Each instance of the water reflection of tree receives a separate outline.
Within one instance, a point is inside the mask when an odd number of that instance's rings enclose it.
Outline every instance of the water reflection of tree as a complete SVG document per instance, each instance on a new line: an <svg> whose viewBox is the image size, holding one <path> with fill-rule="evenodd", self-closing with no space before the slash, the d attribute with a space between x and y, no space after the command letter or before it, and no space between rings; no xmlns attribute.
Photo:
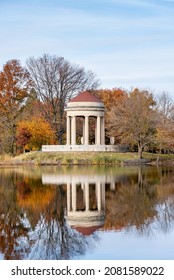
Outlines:
<svg viewBox="0 0 174 280"><path fill-rule="evenodd" d="M6 176L0 177L0 250L4 256L5 259L21 259L29 249L23 246L23 242L28 238L29 227L24 223L24 213L22 209L17 205L16 200L17 196L16 181L16 176L12 171L11 176Z"/></svg>
<svg viewBox="0 0 174 280"><path fill-rule="evenodd" d="M158 213L157 218L156 216L156 221L159 225L162 231L165 232L169 231L173 225L174 217L174 171L171 170L166 168L167 169L160 170L160 181L158 184L158 203L156 206Z"/></svg>
<svg viewBox="0 0 174 280"><path fill-rule="evenodd" d="M174 217L174 197L170 198L165 201L164 202L164 203L157 205L158 214L156 218L156 220L159 225L161 230L166 233L167 232L170 230L173 225Z"/></svg>
<svg viewBox="0 0 174 280"><path fill-rule="evenodd" d="M76 255L81 255L85 253L87 247L91 241L91 237L89 243L89 239L82 235L77 232L68 226L66 222L65 215L66 195L64 186L60 186L55 188L54 199L50 202L45 210L42 214L34 232L30 235L34 240L34 244L33 248L29 257L39 259L68 259Z"/></svg>
<svg viewBox="0 0 174 280"><path fill-rule="evenodd" d="M18 176L14 171L8 176L3 175L0 179L1 180L0 189L0 211L0 251L4 256L5 259L20 259L24 258L37 259L68 259L76 255L80 255L85 253L86 249L90 247L95 236L87 237L82 235L67 225L65 217L66 195L66 186L43 186L40 178L34 179L30 177L26 177Z"/></svg>
<svg viewBox="0 0 174 280"><path fill-rule="evenodd" d="M85 254L86 250L93 247L98 234L90 236L84 236L66 224L66 185L57 186L51 185L43 186L42 182L39 176L34 178L25 174L9 171L7 175L5 171L0 175L0 250L6 259L68 259ZM170 171L162 169L150 172L143 168L139 168L137 174L122 176L115 184L115 188L111 189L109 185L106 186L106 218L105 229L113 229L120 230L124 229L129 232L143 234L149 234L153 232L156 225L155 231L160 229L165 232L169 230L174 221L174 173ZM91 206L95 207L95 201L93 201L91 196ZM84 207L80 203L79 207Z"/></svg>
<svg viewBox="0 0 174 280"><path fill-rule="evenodd" d="M160 227L163 231L167 231L167 230L174 221L174 205L173 207L174 197L170 195L174 192L174 188L172 185L171 180L172 176L171 171L167 177L165 173L165 182L163 179L163 184L160 185L162 173L150 174L145 171L141 166L138 170L137 178L129 178L123 183L120 182L115 185L115 191L107 191L106 194L109 205L106 205L106 222L105 227L113 228L117 230L120 230L124 228L128 232L132 231L142 235L148 235L154 233L154 222L156 222L156 227Z"/></svg>

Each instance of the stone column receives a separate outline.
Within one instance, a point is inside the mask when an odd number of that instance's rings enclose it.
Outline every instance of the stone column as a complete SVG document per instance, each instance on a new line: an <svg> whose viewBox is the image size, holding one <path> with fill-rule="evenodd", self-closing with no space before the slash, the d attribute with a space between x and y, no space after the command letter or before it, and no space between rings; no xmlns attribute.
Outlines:
<svg viewBox="0 0 174 280"><path fill-rule="evenodd" d="M71 120L69 116L67 116L67 135L66 133L67 137L67 145L70 145L70 136L71 126L71 122L70 124Z"/></svg>
<svg viewBox="0 0 174 280"><path fill-rule="evenodd" d="M101 117L101 145L105 145L105 121L104 117Z"/></svg>
<svg viewBox="0 0 174 280"><path fill-rule="evenodd" d="M101 188L101 184L99 181L97 184L97 205L98 211L101 211L102 209L102 195Z"/></svg>
<svg viewBox="0 0 174 280"><path fill-rule="evenodd" d="M115 190L115 182L113 180L110 184L110 188L111 190Z"/></svg>
<svg viewBox="0 0 174 280"><path fill-rule="evenodd" d="M85 138L84 143L85 145L89 145L89 116L85 116Z"/></svg>
<svg viewBox="0 0 174 280"><path fill-rule="evenodd" d="M83 118L83 129L82 127L83 131L83 136L82 134L83 138L83 146L85 143L85 118Z"/></svg>
<svg viewBox="0 0 174 280"><path fill-rule="evenodd" d="M71 143L72 145L76 145L76 118L74 115L72 118L71 133Z"/></svg>
<svg viewBox="0 0 174 280"><path fill-rule="evenodd" d="M74 183L72 183L72 210L75 211L76 211L76 184Z"/></svg>
<svg viewBox="0 0 174 280"><path fill-rule="evenodd" d="M85 183L83 181L81 184L81 188L83 191L84 193L85 189Z"/></svg>
<svg viewBox="0 0 174 280"><path fill-rule="evenodd" d="M95 146L97 143L97 117L95 120Z"/></svg>
<svg viewBox="0 0 174 280"><path fill-rule="evenodd" d="M105 210L105 183L102 183L102 210Z"/></svg>
<svg viewBox="0 0 174 280"><path fill-rule="evenodd" d="M101 143L101 120L100 116L97 116L97 143L95 144L100 145Z"/></svg>
<svg viewBox="0 0 174 280"><path fill-rule="evenodd" d="M89 211L89 183L87 182L85 182L85 203L86 211Z"/></svg>
<svg viewBox="0 0 174 280"><path fill-rule="evenodd" d="M67 184L67 210L70 211L71 211L71 186L68 182Z"/></svg>

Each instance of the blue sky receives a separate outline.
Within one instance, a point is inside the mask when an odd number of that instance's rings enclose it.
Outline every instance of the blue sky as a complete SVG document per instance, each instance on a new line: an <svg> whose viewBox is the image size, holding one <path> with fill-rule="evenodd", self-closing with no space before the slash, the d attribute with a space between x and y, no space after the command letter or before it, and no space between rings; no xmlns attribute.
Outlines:
<svg viewBox="0 0 174 280"><path fill-rule="evenodd" d="M129 90L133 87L145 88L154 91L155 94L165 91L174 97L174 0L82 0L0 0L0 70L5 62L15 58L21 60L23 66L27 58L31 56L38 57L45 53L53 54L59 56L63 56L72 63L78 64L88 70L92 70L101 81L101 88L106 88L121 87Z"/></svg>

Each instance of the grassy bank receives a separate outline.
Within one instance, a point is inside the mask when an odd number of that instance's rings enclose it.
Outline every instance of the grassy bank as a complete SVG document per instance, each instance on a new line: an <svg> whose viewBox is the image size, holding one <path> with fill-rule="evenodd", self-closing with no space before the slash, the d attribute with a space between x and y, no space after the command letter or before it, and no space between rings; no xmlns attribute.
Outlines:
<svg viewBox="0 0 174 280"><path fill-rule="evenodd" d="M143 160L139 162L137 153L127 153L95 152L29 152L31 153L26 153L13 158L8 156L1 156L0 161L1 166L4 165L28 165L26 164L35 165L99 165L116 166L127 165L148 164L156 164L160 165L163 164L174 165L174 155L162 155L146 153L143 154Z"/></svg>

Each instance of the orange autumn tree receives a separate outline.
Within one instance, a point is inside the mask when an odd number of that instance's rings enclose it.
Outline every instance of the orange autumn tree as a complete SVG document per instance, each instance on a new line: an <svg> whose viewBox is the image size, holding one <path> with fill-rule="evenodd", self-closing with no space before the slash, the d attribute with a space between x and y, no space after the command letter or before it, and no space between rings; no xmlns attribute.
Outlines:
<svg viewBox="0 0 174 280"><path fill-rule="evenodd" d="M106 140L105 138L106 143L108 143L110 142L109 138L112 136L114 136L114 131L110 131L110 126L109 124L110 116L109 114L113 107L119 107L122 103L123 99L128 95L126 91L120 88L114 88L112 89L104 89L96 90L95 89L94 94L98 96L99 98L104 104L106 110L105 115L105 120L106 136ZM117 143L120 143L119 138L115 139Z"/></svg>
<svg viewBox="0 0 174 280"><path fill-rule="evenodd" d="M55 134L53 130L51 129L50 124L40 117L38 118L34 117L30 120L28 120L19 122L17 129L17 144L18 148L25 150L32 150L30 151L40 150L42 145L47 144L54 144L55 142Z"/></svg>
<svg viewBox="0 0 174 280"><path fill-rule="evenodd" d="M102 89L94 91L94 92L103 102L107 111L106 113L110 111L111 110L113 106L119 105L119 104L125 95L127 95L126 91L122 89L118 88L114 88L112 89Z"/></svg>
<svg viewBox="0 0 174 280"><path fill-rule="evenodd" d="M2 149L15 155L16 151L16 128L17 124L21 118L22 113L24 109L27 98L32 86L32 82L30 78L29 72L23 67L21 65L20 61L15 59L11 59L3 66L3 70L0 73L0 120L2 128L0 131L0 139L3 143L4 148Z"/></svg>

